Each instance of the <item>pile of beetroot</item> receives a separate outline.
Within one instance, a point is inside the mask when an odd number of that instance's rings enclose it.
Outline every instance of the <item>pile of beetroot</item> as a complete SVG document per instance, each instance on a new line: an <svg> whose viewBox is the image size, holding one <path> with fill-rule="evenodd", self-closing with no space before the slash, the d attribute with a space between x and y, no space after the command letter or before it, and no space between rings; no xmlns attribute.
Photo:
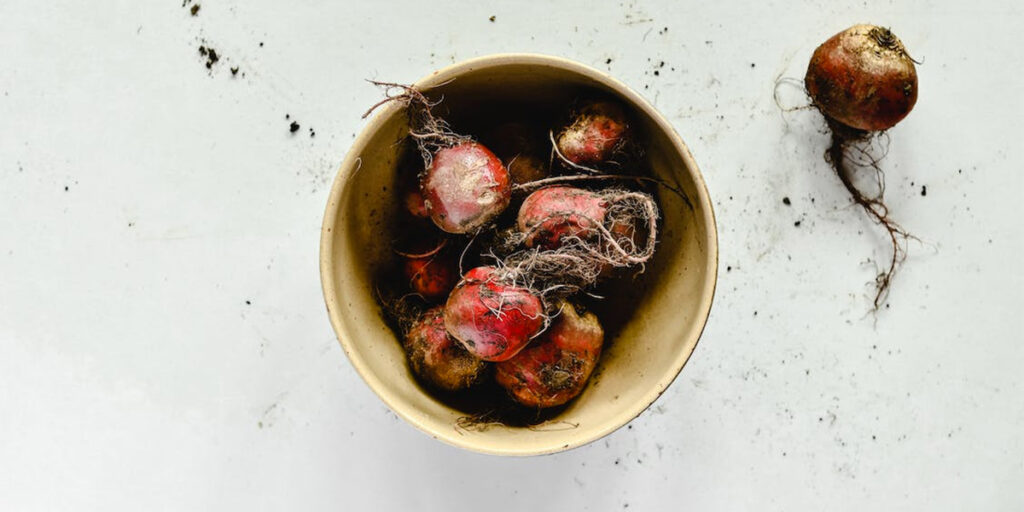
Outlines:
<svg viewBox="0 0 1024 512"><path fill-rule="evenodd" d="M601 320L585 306L607 281L641 273L656 249L659 211L655 198L638 184L653 179L637 175L642 155L626 111L621 105L603 100L584 101L564 115L562 124L546 126L514 121L481 128L481 139L458 133L432 111L438 106L417 90L395 84L377 84L386 87L388 101L400 101L409 113L409 145L415 155L415 172L399 172L399 239L394 242L397 259L402 279L378 282L382 306L400 335L411 371L422 385L442 394L471 393L479 389L502 390L487 396L511 406L534 411L564 405L582 392L597 365L605 338Z"/></svg>

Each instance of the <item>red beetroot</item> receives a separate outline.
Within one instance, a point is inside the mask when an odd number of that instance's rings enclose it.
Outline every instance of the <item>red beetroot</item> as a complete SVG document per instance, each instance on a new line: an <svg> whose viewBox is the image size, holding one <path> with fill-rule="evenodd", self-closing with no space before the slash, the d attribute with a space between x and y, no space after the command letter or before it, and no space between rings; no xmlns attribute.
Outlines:
<svg viewBox="0 0 1024 512"><path fill-rule="evenodd" d="M443 307L439 306L427 311L416 321L403 340L403 346L406 352L411 369L420 379L441 389L452 391L466 388L477 382L486 368L486 364L466 351L458 341L448 335L444 325Z"/></svg>
<svg viewBox="0 0 1024 512"><path fill-rule="evenodd" d="M488 145L505 164L513 183L521 184L542 179L548 176L548 161L545 156L548 151L545 142L527 124L516 122L509 122L499 125L488 133L487 141Z"/></svg>
<svg viewBox="0 0 1024 512"><path fill-rule="evenodd" d="M458 274L456 268L456 261L446 251L424 257L406 257L403 267L404 274L409 281L411 289L428 300L434 300L442 298L451 290L456 283Z"/></svg>
<svg viewBox="0 0 1024 512"><path fill-rule="evenodd" d="M433 154L432 163L422 180L422 190L426 206L434 223L443 231L460 234L472 232L490 222L506 208L510 201L511 189L508 172L498 158L483 145L473 142L463 142L452 146L438 150Z"/></svg>
<svg viewBox="0 0 1024 512"><path fill-rule="evenodd" d="M461 342L470 353L485 361L502 361L513 357L544 327L545 319L542 301L529 290L512 285L500 277L494 267L485 266L475 268L467 272L449 296L445 306L445 325L449 333Z"/></svg>
<svg viewBox="0 0 1024 512"><path fill-rule="evenodd" d="M412 216L419 218L429 218L430 214L426 207L425 200L421 191L417 189L407 191L404 195L403 202L406 209Z"/></svg>
<svg viewBox="0 0 1024 512"><path fill-rule="evenodd" d="M604 335L602 327L593 313L579 316L571 305L563 302L562 313L545 333L514 357L496 365L496 380L517 402L529 407L543 408L561 405L581 394L600 356Z"/></svg>
<svg viewBox="0 0 1024 512"><path fill-rule="evenodd" d="M914 63L900 40L887 29L871 25L856 25L833 36L816 49L809 64L805 79L805 86L815 105L827 116L847 126L866 131L878 131L888 129L904 118L916 103L918 82Z"/></svg>
<svg viewBox="0 0 1024 512"><path fill-rule="evenodd" d="M888 29L871 25L856 25L833 36L816 49L809 64L805 78L805 86L814 104L825 116L832 135L832 143L826 152L826 159L832 166L856 204L862 207L871 219L885 229L892 245L888 265L876 277L876 290L873 307L876 312L886 297L889 287L898 267L906 258L906 242L914 237L889 216L889 208L884 202L884 175L874 155L871 143L875 133L892 127L906 116L916 104L918 81L914 63L900 40ZM876 179L877 191L862 191L855 177L859 170L866 170Z"/></svg>
<svg viewBox="0 0 1024 512"><path fill-rule="evenodd" d="M598 164L609 160L624 141L628 126L624 111L618 104L607 102L596 102L585 106L573 120L571 124L558 135L557 148L562 157L574 164L583 165Z"/></svg>
<svg viewBox="0 0 1024 512"><path fill-rule="evenodd" d="M597 226L604 223L608 204L600 195L590 191L566 186L554 186L535 191L525 199L520 209L517 222L520 231L526 235L525 244L529 247L540 246L546 249L553 249L559 247L562 237L572 236L591 239Z"/></svg>

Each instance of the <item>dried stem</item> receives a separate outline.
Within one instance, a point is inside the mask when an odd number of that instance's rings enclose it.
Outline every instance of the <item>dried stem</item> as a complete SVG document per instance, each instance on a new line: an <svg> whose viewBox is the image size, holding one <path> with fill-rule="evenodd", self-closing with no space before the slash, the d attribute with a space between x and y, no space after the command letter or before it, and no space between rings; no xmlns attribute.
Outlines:
<svg viewBox="0 0 1024 512"><path fill-rule="evenodd" d="M386 97L371 107L362 117L365 118L382 105L393 101L397 101L406 106L409 119L409 135L416 143L426 168L430 167L434 154L439 150L472 140L471 138L454 132L446 121L433 115L432 110L440 101L432 102L420 91L410 86L391 82L368 81L373 84L384 89Z"/></svg>

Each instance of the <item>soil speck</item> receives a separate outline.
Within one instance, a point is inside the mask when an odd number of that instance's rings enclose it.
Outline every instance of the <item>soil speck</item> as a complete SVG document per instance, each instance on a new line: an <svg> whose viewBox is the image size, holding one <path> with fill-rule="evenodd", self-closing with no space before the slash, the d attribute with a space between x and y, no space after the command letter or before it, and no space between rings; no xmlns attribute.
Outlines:
<svg viewBox="0 0 1024 512"><path fill-rule="evenodd" d="M215 49L208 47L202 44L199 48L199 52L201 56L206 57L205 67L208 69L212 69L213 65L217 63L220 59L220 58Z"/></svg>

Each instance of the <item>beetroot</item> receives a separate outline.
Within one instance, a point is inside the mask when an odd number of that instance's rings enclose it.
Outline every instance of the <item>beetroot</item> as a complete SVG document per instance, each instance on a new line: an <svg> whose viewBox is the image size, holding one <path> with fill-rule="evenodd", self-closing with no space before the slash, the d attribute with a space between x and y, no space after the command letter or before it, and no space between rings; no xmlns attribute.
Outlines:
<svg viewBox="0 0 1024 512"><path fill-rule="evenodd" d="M856 204L862 207L873 221L883 227L889 236L891 251L887 264L876 277L873 309L877 312L886 296L895 272L906 256L906 242L914 237L889 217L889 209L883 201L884 174L878 164L883 155L877 156L872 145L873 138L881 131L889 129L905 117L915 105L918 93L918 82L914 63L901 41L888 29L871 25L856 25L831 37L816 49L810 61L805 78L805 87L813 103L824 115L832 135L832 143L825 155ZM856 185L855 174L862 170L872 173L878 187L876 192L866 192Z"/></svg>
<svg viewBox="0 0 1024 512"><path fill-rule="evenodd" d="M424 197L420 190L418 188L406 191L403 197L403 205L408 213L417 218L430 218L430 213L427 209Z"/></svg>
<svg viewBox="0 0 1024 512"><path fill-rule="evenodd" d="M421 380L444 390L453 391L466 388L478 381L486 369L486 364L466 351L458 341L448 335L444 325L443 307L439 306L427 311L415 322L404 338L403 343L411 369Z"/></svg>
<svg viewBox="0 0 1024 512"><path fill-rule="evenodd" d="M805 79L805 86L815 105L827 116L847 126L864 131L878 131L888 129L904 118L916 104L918 80L914 63L900 40L888 29L871 25L855 25L833 36L816 49L809 64Z"/></svg>
<svg viewBox="0 0 1024 512"><path fill-rule="evenodd" d="M574 398L582 392L600 356L604 335L602 327L593 313L579 316L571 305L563 302L560 314L545 333L514 357L496 365L495 379L517 402L528 407L543 408L561 405Z"/></svg>
<svg viewBox="0 0 1024 512"><path fill-rule="evenodd" d="M517 222L520 230L526 237L524 241L528 247L539 246L548 249L558 248L561 238L569 236L592 238L598 225L604 222L608 204L601 196L591 191L565 186L555 186L538 190L529 195L524 201L520 209Z"/></svg>
<svg viewBox="0 0 1024 512"><path fill-rule="evenodd" d="M487 141L488 145L503 162L508 170L512 182L516 184L526 183L545 178L548 174L548 161L544 156L548 150L545 147L545 141L526 124L518 122L509 122L499 125L488 133Z"/></svg>
<svg viewBox="0 0 1024 512"><path fill-rule="evenodd" d="M403 272L408 280L411 289L428 300L435 300L445 297L456 283L458 274L455 260L448 253L444 252L423 257L407 257L403 265Z"/></svg>
<svg viewBox="0 0 1024 512"><path fill-rule="evenodd" d="M594 276L605 274L612 268L646 263L653 254L656 240L658 211L653 198L643 193L609 189L597 192L565 186L553 186L536 191L525 199L520 209L517 222L526 246L559 251L559 257L576 257L585 266L594 265L597 270ZM637 227L643 227L648 232L646 241L637 240L640 231Z"/></svg>
<svg viewBox="0 0 1024 512"><path fill-rule="evenodd" d="M628 126L625 113L619 105L611 102L596 102L585 105L573 119L570 125L557 136L557 147L559 155L572 164L585 165L599 164L608 161L624 142Z"/></svg>
<svg viewBox="0 0 1024 512"><path fill-rule="evenodd" d="M466 273L450 295L445 306L445 325L449 333L461 342L470 353L485 361L502 361L510 358L520 351L544 326L546 318L541 300L528 289L516 286L501 276L496 268L486 266L475 268Z"/></svg>
<svg viewBox="0 0 1024 512"><path fill-rule="evenodd" d="M463 142L440 150L433 154L432 163L422 179L422 189L426 206L434 223L444 231L457 234L473 232L492 221L509 205L511 190L508 173L499 159L483 145L473 142Z"/></svg>

